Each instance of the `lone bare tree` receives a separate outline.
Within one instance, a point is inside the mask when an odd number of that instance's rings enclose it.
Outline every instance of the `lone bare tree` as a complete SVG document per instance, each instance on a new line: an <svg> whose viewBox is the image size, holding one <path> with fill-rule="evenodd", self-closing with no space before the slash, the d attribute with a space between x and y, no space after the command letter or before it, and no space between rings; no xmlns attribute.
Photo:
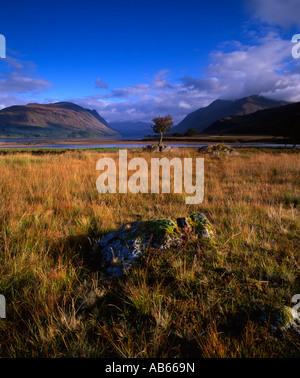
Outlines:
<svg viewBox="0 0 300 378"><path fill-rule="evenodd" d="M155 133L160 133L160 140L158 144L159 149L161 150L163 146L162 143L164 133L168 132L170 130L174 123L172 117L169 115L164 116L166 117L157 117L152 120L154 122L154 126L153 124L152 128Z"/></svg>

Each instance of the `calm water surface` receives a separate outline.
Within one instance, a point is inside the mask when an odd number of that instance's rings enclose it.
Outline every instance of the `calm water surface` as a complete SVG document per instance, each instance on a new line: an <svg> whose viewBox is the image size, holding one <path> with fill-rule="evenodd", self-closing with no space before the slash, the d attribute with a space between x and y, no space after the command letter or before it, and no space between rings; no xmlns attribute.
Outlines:
<svg viewBox="0 0 300 378"><path fill-rule="evenodd" d="M17 139L0 139L0 142L11 142L20 143L20 147L19 145L9 147L5 146L0 146L0 148L5 149L15 149L20 148L29 149L58 148L62 149L95 148L121 148L119 149L141 147L148 144L147 142L143 143L123 143L99 144L59 144L37 145L29 145L23 146L24 140L15 138ZM290 148L295 146L291 144L283 145L285 144L265 143L251 143L235 144L226 143L228 146L237 147L286 147ZM182 143L184 144L176 144L168 143L166 144L172 147L199 147L208 146L208 144L202 144L198 143L194 144ZM300 146L298 143L296 146L298 149Z"/></svg>

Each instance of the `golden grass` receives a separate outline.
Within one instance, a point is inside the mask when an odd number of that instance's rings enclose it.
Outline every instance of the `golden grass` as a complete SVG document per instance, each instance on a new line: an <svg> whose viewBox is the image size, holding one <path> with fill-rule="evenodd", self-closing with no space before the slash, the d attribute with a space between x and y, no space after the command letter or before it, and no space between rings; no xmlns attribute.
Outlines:
<svg viewBox="0 0 300 378"><path fill-rule="evenodd" d="M68 356L83 357L178 357L193 356L216 357L260 357L293 356L299 353L299 342L293 334L278 335L266 324L262 324L256 314L258 309L291 304L291 296L300 292L299 277L299 241L300 157L298 152L243 150L238 157L205 157L205 199L201 205L185 205L184 194L98 194L96 187L96 161L102 157L112 157L117 161L117 151L69 151L59 154L48 153L36 155L29 151L0 156L0 293L7 297L7 320L0 320L0 356L19 357L43 356L52 357ZM105 281L92 254L94 241L126 222L153 217L178 217L188 215L192 210L200 211L207 215L216 229L216 244L207 245L196 239L190 240L178 249L167 251L163 254L150 248L139 264L120 280ZM171 157L200 157L195 149L179 149L167 155ZM144 157L148 162L153 155L134 148L128 152L128 157Z"/></svg>

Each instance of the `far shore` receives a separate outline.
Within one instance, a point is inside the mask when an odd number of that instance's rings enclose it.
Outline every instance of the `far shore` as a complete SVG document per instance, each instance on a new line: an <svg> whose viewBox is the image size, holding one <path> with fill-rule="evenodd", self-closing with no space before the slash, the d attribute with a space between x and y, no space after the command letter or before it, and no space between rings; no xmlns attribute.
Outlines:
<svg viewBox="0 0 300 378"><path fill-rule="evenodd" d="M129 145L127 144L144 145L156 143L159 140L154 137L139 139L127 138L129 139L112 139L90 138L71 138L37 137L35 138L0 138L0 147L4 148L16 147L14 148L31 147L39 147L55 145L72 145L89 146L93 145L97 146L101 145L106 146L114 144L115 145ZM261 143L272 143L281 144L290 143L282 137L266 136L213 136L205 135L201 136L185 137L175 137L167 136L163 139L166 144L171 143L174 145L178 144L179 145L185 144L186 145L203 144L226 143L234 144Z"/></svg>

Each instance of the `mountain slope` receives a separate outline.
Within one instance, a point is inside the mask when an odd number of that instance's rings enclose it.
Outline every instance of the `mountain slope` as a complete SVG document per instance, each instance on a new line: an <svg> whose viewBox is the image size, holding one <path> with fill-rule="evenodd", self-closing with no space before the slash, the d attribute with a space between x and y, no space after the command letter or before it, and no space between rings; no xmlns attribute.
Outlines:
<svg viewBox="0 0 300 378"><path fill-rule="evenodd" d="M216 100L208 106L197 110L189 114L176 126L172 129L172 133L177 132L184 133L190 128L195 128L198 133L208 127L214 122L228 116L249 114L259 110L270 108L287 104L287 102L271 100L262 96L252 95L254 96L245 97L234 101L224 100Z"/></svg>
<svg viewBox="0 0 300 378"><path fill-rule="evenodd" d="M42 137L46 136L69 137L115 137L120 135L117 132L111 129L106 121L94 110L87 109L75 104L67 102L60 102L48 104L38 104L18 105L5 108L0 111L0 136L34 137L37 136Z"/></svg>
<svg viewBox="0 0 300 378"><path fill-rule="evenodd" d="M206 134L229 135L261 135L284 136L299 141L300 139L300 102L287 105L259 111L251 114L239 116L227 117L215 122L203 131Z"/></svg>
<svg viewBox="0 0 300 378"><path fill-rule="evenodd" d="M122 121L124 122L114 122L110 123L110 127L118 132L122 135L128 137L142 138L143 137L150 134L153 134L153 130L151 127L152 123L142 122Z"/></svg>

